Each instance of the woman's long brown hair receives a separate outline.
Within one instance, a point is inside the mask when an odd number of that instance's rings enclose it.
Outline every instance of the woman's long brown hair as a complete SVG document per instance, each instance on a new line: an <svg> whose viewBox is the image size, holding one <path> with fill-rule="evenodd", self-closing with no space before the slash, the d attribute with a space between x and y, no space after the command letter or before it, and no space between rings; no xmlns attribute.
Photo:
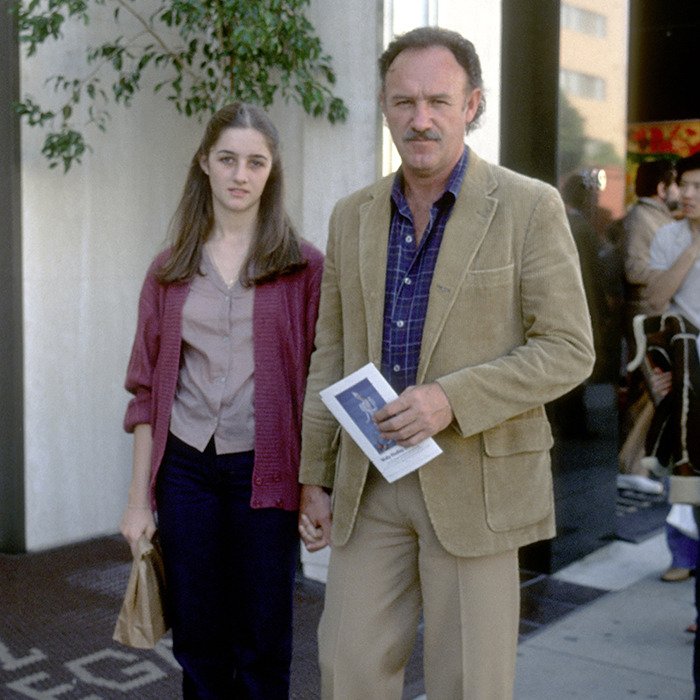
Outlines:
<svg viewBox="0 0 700 700"><path fill-rule="evenodd" d="M200 269L203 246L211 234L214 222L212 194L209 178L200 167L200 158L207 156L226 128L253 128L264 137L272 157L271 171L262 194L258 213L257 228L249 254L242 267L240 282L245 286L263 283L302 268L307 264L302 258L299 237L286 212L284 205L284 185L278 132L263 109L245 103L235 102L217 111L208 123L201 143L191 162L182 197L170 225L169 236L171 243L170 256L159 272L158 279L163 284L188 282Z"/></svg>

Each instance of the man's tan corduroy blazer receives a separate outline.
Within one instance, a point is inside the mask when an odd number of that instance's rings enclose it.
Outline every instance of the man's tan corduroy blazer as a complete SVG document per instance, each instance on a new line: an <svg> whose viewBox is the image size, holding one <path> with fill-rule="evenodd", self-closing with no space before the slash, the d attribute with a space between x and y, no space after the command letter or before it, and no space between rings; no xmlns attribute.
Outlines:
<svg viewBox="0 0 700 700"><path fill-rule="evenodd" d="M446 228L432 281L422 340L417 383L438 382L446 393L455 416L451 425L435 437L444 453L419 469L419 476L428 511L441 544L455 556L475 556L508 550L554 535L553 492L549 453L553 439L543 405L571 390L589 375L594 359L590 322L581 280L578 258L560 197L553 187L486 162L471 151L465 180ZM368 460L321 403L319 391L371 361L379 368L381 359L385 278L393 175L338 202L331 217L316 336L304 406L300 482L333 488L333 544L342 546L350 537L369 466Z"/></svg>

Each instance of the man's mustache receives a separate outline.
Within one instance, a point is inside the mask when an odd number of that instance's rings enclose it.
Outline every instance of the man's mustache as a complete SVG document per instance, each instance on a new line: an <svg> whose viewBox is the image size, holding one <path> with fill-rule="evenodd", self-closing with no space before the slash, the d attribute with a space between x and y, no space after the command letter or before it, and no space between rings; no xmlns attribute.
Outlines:
<svg viewBox="0 0 700 700"><path fill-rule="evenodd" d="M403 141L406 142L417 140L423 140L440 141L441 139L439 133L431 129L427 129L422 131L418 131L411 128L403 134Z"/></svg>

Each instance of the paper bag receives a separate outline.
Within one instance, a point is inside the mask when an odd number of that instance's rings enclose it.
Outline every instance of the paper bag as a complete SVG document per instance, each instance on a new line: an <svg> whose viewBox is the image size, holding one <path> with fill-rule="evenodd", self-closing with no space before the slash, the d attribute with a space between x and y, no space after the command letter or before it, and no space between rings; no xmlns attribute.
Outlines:
<svg viewBox="0 0 700 700"><path fill-rule="evenodd" d="M165 579L162 558L157 542L149 541L145 534L138 539L136 557L134 558L124 600L113 635L114 640L131 647L144 649L153 648L165 633L169 626L166 620L164 609Z"/></svg>

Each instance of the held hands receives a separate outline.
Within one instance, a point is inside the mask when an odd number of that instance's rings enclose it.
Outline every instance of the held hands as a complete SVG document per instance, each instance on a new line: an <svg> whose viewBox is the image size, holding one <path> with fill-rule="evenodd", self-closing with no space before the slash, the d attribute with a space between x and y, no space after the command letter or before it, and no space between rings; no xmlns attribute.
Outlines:
<svg viewBox="0 0 700 700"><path fill-rule="evenodd" d="M394 440L401 446L412 446L436 434L448 426L453 418L453 413L446 395L437 382L424 385L408 387L401 395L375 413L373 418L383 438ZM317 551L331 544L331 514L330 497L320 486L302 485L301 492L298 528L300 536L309 552Z"/></svg>
<svg viewBox="0 0 700 700"><path fill-rule="evenodd" d="M301 538L309 552L317 551L331 545L331 514L330 497L321 486L307 485L302 485L301 490L298 528Z"/></svg>
<svg viewBox="0 0 700 700"><path fill-rule="evenodd" d="M132 556L136 557L136 544L141 534L145 534L150 541L156 530L155 520L149 506L139 507L127 505L124 512L120 525L120 531L129 544L132 552Z"/></svg>
<svg viewBox="0 0 700 700"><path fill-rule="evenodd" d="M433 436L448 426L453 418L453 413L446 395L440 385L434 382L418 386L409 386L393 401L387 404L374 414L374 420L381 433L382 438L396 441L400 446L407 447L414 446L429 437Z"/></svg>

